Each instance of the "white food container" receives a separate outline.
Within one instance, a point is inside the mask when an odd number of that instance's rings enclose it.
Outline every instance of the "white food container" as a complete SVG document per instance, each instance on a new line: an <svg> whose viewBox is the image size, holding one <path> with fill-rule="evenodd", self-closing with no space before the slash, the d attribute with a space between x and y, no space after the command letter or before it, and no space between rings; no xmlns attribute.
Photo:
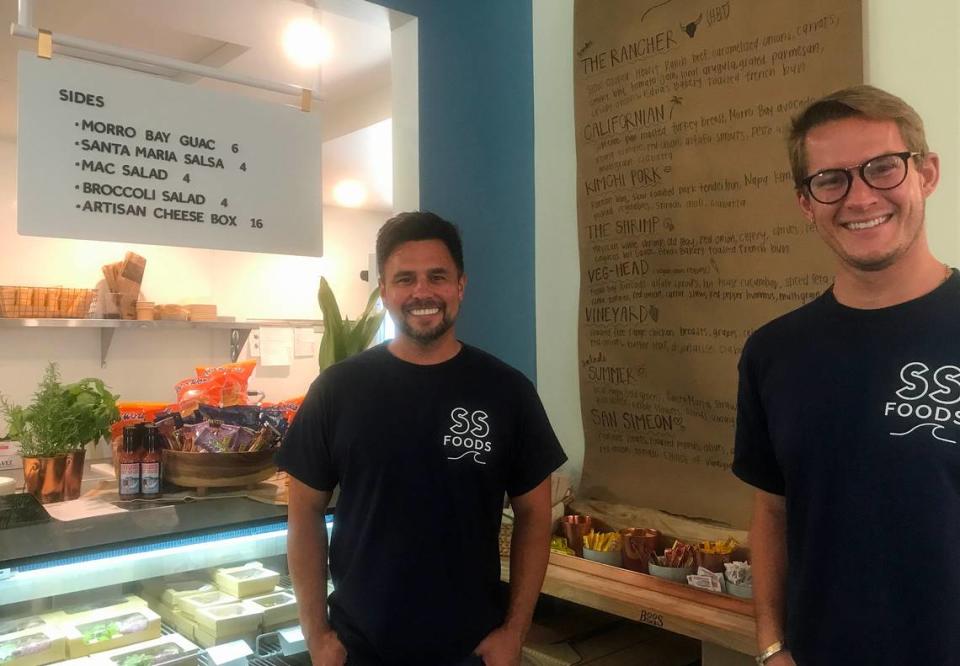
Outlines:
<svg viewBox="0 0 960 666"><path fill-rule="evenodd" d="M209 592L204 592L180 597L179 602L179 610L185 615L190 618L196 619L196 614L199 609L230 603L234 603L238 601L237 597L219 590L214 590Z"/></svg>
<svg viewBox="0 0 960 666"><path fill-rule="evenodd" d="M262 595L271 592L279 581L280 577L278 573L264 568L258 564L217 570L214 579L217 586L223 591L238 597L246 597Z"/></svg>
<svg viewBox="0 0 960 666"><path fill-rule="evenodd" d="M294 595L289 592L283 591L251 598L246 601L261 607L263 615L262 626L266 629L283 623L296 621L298 617L298 604Z"/></svg>
<svg viewBox="0 0 960 666"><path fill-rule="evenodd" d="M259 627L263 617L261 607L246 601L240 601L235 603L197 609L195 618L201 630L212 635L217 638L234 637L249 633L255 633Z"/></svg>

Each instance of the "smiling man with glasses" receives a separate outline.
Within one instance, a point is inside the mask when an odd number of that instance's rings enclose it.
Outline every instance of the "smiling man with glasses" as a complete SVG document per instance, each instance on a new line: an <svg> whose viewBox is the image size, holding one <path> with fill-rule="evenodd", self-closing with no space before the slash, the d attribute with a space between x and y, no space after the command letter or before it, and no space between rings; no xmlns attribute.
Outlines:
<svg viewBox="0 0 960 666"><path fill-rule="evenodd" d="M741 360L734 473L756 489L751 538L759 662L770 666L791 665L956 663L960 649L960 355L960 277L932 255L925 233L925 202L939 184L939 157L928 149L920 116L902 99L870 86L855 86L811 103L792 123L788 147L799 207L837 258L834 285L814 301L762 327L747 341Z"/></svg>

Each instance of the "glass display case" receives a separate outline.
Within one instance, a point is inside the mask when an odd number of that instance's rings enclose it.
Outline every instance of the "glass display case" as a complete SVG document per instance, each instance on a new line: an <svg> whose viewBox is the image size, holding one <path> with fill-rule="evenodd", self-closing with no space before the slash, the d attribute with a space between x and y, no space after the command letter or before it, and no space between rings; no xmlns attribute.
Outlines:
<svg viewBox="0 0 960 666"><path fill-rule="evenodd" d="M159 505L142 502L143 508L69 521L57 521L10 503L1 508L0 533L0 663L4 666L38 666L66 661L79 666L129 666L256 663L309 663L299 628L296 599L286 567L286 507L266 504L238 496Z"/></svg>

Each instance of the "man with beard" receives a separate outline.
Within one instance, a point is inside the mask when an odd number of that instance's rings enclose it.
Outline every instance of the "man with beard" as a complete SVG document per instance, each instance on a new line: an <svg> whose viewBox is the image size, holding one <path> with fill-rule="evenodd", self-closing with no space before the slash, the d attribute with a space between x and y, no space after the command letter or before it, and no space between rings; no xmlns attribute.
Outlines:
<svg viewBox="0 0 960 666"><path fill-rule="evenodd" d="M312 385L282 445L277 461L290 474L288 556L311 660L316 666L404 664L447 666L475 664L518 665L522 642L530 623L547 564L551 526L550 474L566 460L532 384L518 371L456 338L454 327L466 285L461 241L456 226L429 212L400 213L385 224L376 238L382 300L398 328L397 338L328 368ZM505 492L510 498L516 517L511 548L511 583L506 610L500 599L499 529ZM329 552L330 572L335 591L326 599L327 547L323 516L336 486L340 486Z"/></svg>
<svg viewBox="0 0 960 666"><path fill-rule="evenodd" d="M748 339L741 358L734 474L756 488L751 537L759 662L768 666L855 664L956 664L960 650L960 449L960 277L932 254L926 238L925 202L939 183L939 159L927 146L922 122L916 111L898 97L869 86L856 86L815 101L793 121L788 146L799 207L837 258L833 286L810 303L763 326Z"/></svg>

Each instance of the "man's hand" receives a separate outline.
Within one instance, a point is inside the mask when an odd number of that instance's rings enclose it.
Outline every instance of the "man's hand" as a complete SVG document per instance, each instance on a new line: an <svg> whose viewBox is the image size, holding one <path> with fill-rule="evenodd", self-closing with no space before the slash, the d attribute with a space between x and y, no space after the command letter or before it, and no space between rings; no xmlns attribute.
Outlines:
<svg viewBox="0 0 960 666"><path fill-rule="evenodd" d="M495 629L482 640L473 653L482 657L485 666L519 666L522 646L522 637L520 633L503 626Z"/></svg>
<svg viewBox="0 0 960 666"><path fill-rule="evenodd" d="M342 666L346 663L347 655L346 649L340 641L336 633L331 629L311 639L309 649L311 661L314 666Z"/></svg>

